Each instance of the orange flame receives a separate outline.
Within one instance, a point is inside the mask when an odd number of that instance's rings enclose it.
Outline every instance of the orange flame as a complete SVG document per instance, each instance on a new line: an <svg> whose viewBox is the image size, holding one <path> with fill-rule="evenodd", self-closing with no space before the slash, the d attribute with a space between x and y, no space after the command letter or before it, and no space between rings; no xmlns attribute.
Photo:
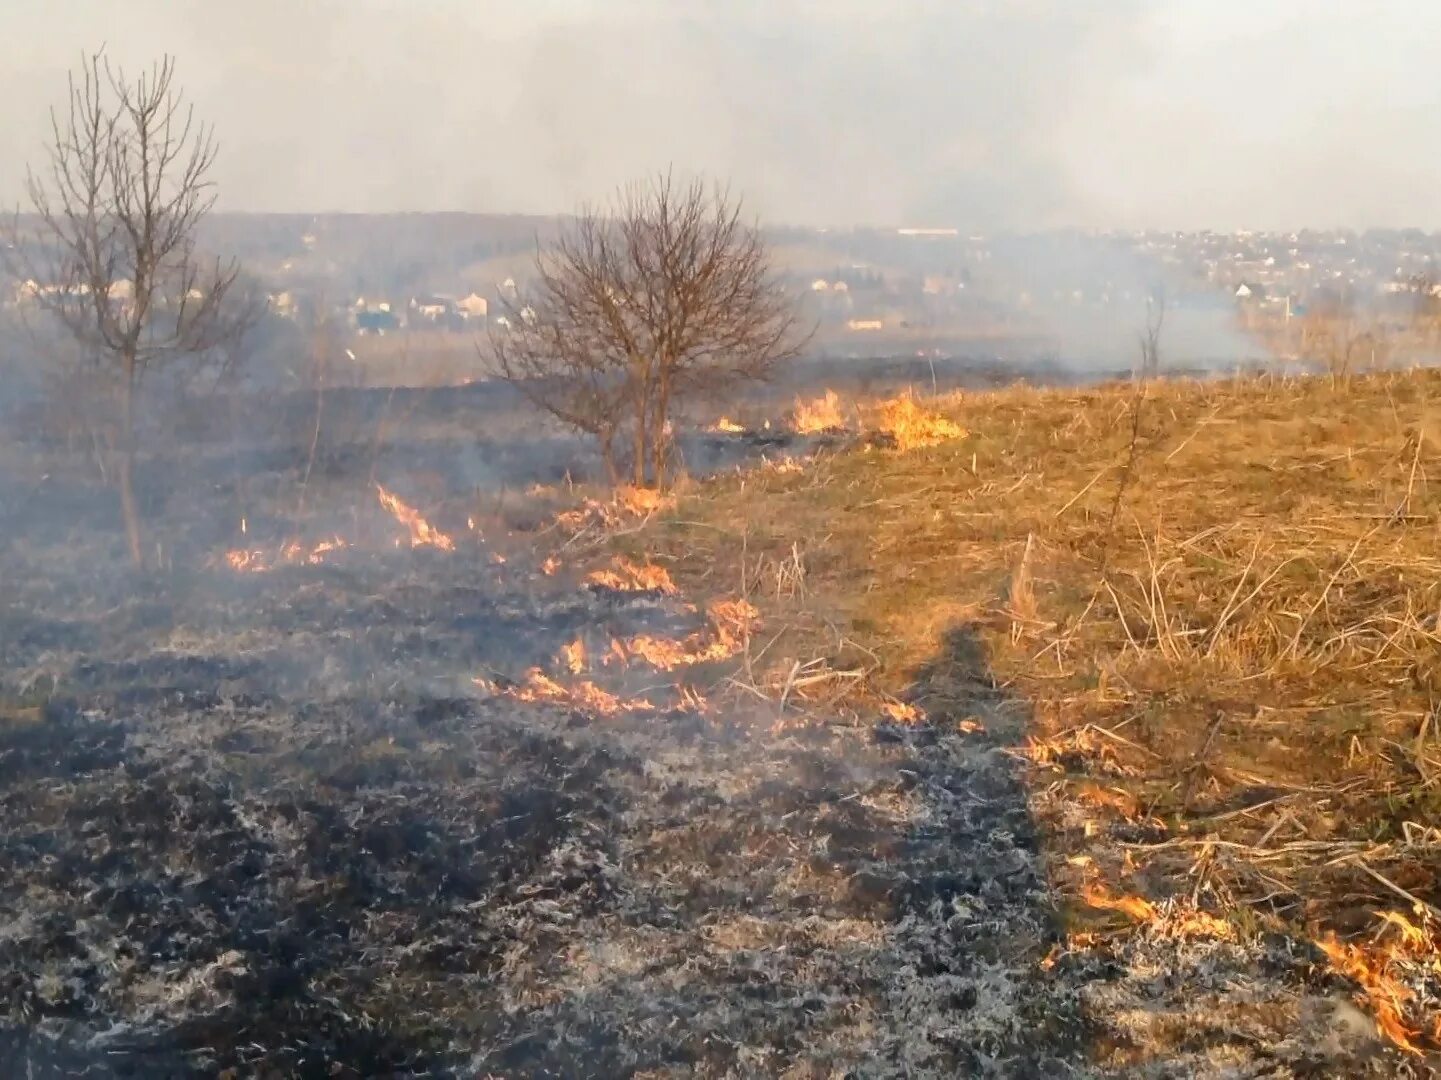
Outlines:
<svg viewBox="0 0 1441 1080"><path fill-rule="evenodd" d="M305 556L305 562L312 565L323 562L325 555L332 551L341 549L349 546L344 540L337 536L327 541L322 541L309 551Z"/></svg>
<svg viewBox="0 0 1441 1080"><path fill-rule="evenodd" d="M708 613L713 621L722 632L731 631L739 633L748 632L751 627L759 618L759 611L746 599L714 600L708 607Z"/></svg>
<svg viewBox="0 0 1441 1080"><path fill-rule="evenodd" d="M726 417L722 416L712 424L708 430L718 433L727 433L732 434L744 432L746 429L741 425L733 421Z"/></svg>
<svg viewBox="0 0 1441 1080"><path fill-rule="evenodd" d="M677 590L667 571L662 567L647 563L643 565L636 564L622 558L614 561L612 570L598 570L587 576L587 582L617 591L657 591L668 595L675 594Z"/></svg>
<svg viewBox="0 0 1441 1080"><path fill-rule="evenodd" d="M434 528L413 508L378 484L376 488L380 504L410 531L410 547L433 546L444 551L454 551L455 545L450 536Z"/></svg>
<svg viewBox="0 0 1441 1080"><path fill-rule="evenodd" d="M937 445L943 441L965 437L967 431L956 423L922 409L910 394L905 394L880 404L880 430L894 438L898 450L905 451Z"/></svg>
<svg viewBox="0 0 1441 1080"><path fill-rule="evenodd" d="M632 515L648 515L667 508L674 503L674 497L653 489L626 486L618 488L609 504L586 498L580 507L558 513L555 520L558 526L570 532L578 532L591 527L610 528L622 522Z"/></svg>
<svg viewBox="0 0 1441 1080"><path fill-rule="evenodd" d="M337 536L329 540L322 541L308 550L297 540L290 540L279 550L273 564L263 549L234 549L225 553L224 560L230 568L238 572L267 572L275 565L303 563L313 565L323 563L328 553L350 546L341 538Z"/></svg>
<svg viewBox="0 0 1441 1080"><path fill-rule="evenodd" d="M1102 886L1088 884L1083 887L1082 894L1085 901L1090 906L1105 910L1119 910L1136 921L1145 922L1157 918L1157 907L1142 897L1132 895L1112 896Z"/></svg>
<svg viewBox="0 0 1441 1080"><path fill-rule="evenodd" d="M1176 902L1163 909L1145 898L1135 895L1114 896L1098 883L1090 882L1082 886L1082 897L1087 904L1098 909L1120 911L1135 921L1154 924L1156 932L1172 938L1206 937L1230 941L1236 938L1236 929L1228 920L1199 909L1191 903ZM1087 866L1090 858L1082 857L1085 861L1075 863Z"/></svg>
<svg viewBox="0 0 1441 1080"><path fill-rule="evenodd" d="M574 642L561 648L562 661L572 674L578 674L586 669L588 661L587 650L583 640L577 638Z"/></svg>
<svg viewBox="0 0 1441 1080"><path fill-rule="evenodd" d="M633 659L639 659L661 671L669 671L681 666L696 662L698 658L681 643L648 635L639 635L626 640L612 639L610 657L626 663Z"/></svg>
<svg viewBox="0 0 1441 1080"><path fill-rule="evenodd" d="M613 639L609 656L625 663L638 659L661 671L670 671L680 667L726 659L737 651L735 642L727 637L721 636L707 642L697 635L682 642L646 635L638 635L625 640Z"/></svg>
<svg viewBox="0 0 1441 1080"><path fill-rule="evenodd" d="M1224 940L1233 940L1236 936L1236 929L1231 923L1224 919L1201 910L1193 909L1181 912L1169 927L1176 935L1184 937L1206 937Z"/></svg>
<svg viewBox="0 0 1441 1080"><path fill-rule="evenodd" d="M1414 1000L1414 992L1389 974L1388 969L1392 958L1389 954L1378 957L1370 955L1373 951L1340 940L1332 933L1327 933L1315 943L1327 956L1337 971L1356 982L1362 988L1357 1000L1370 1005L1379 1032L1404 1051L1418 1055L1423 1053L1413 1040L1420 1033L1406 1024L1404 1019L1407 1007Z"/></svg>
<svg viewBox="0 0 1441 1080"><path fill-rule="evenodd" d="M626 702L589 681L583 679L569 688L548 677L536 667L528 671L523 685L509 689L504 693L516 700L525 702L552 703L590 711L602 715L613 715L622 712L646 712L654 710L654 706L642 699L634 699ZM494 684L482 678L477 678L472 681L484 690L496 692Z"/></svg>
<svg viewBox="0 0 1441 1080"><path fill-rule="evenodd" d="M616 489L615 502L622 509L634 514L649 514L665 508L673 501L670 497L655 489L626 486Z"/></svg>
<svg viewBox="0 0 1441 1080"><path fill-rule="evenodd" d="M224 557L228 565L234 570L241 572L259 572L268 569L264 559L264 552L257 549L235 549L227 552Z"/></svg>
<svg viewBox="0 0 1441 1080"><path fill-rule="evenodd" d="M1424 956L1434 951L1430 937L1426 930L1413 923L1402 914L1394 911L1387 911L1380 914L1379 919L1398 930L1401 940L1401 946L1404 951L1413 956Z"/></svg>
<svg viewBox="0 0 1441 1080"><path fill-rule="evenodd" d="M841 410L839 397L834 391L827 389L823 396L808 402L797 400L792 415L792 426L798 434L811 434L844 429L845 423Z"/></svg>
<svg viewBox="0 0 1441 1080"><path fill-rule="evenodd" d="M708 610L712 632L693 634L682 642L650 635L638 635L625 640L613 639L606 662L617 661L624 664L639 660L661 671L670 671L680 667L728 659L743 648L745 639L758 615L756 609L745 600L722 600L713 602Z"/></svg>
<svg viewBox="0 0 1441 1080"><path fill-rule="evenodd" d="M1136 820L1141 814L1141 806L1137 799L1129 793L1115 788L1105 788L1095 783L1087 782L1080 785L1076 792L1077 798L1094 806L1113 809L1129 820Z"/></svg>
<svg viewBox="0 0 1441 1080"><path fill-rule="evenodd" d="M906 724L919 724L925 720L925 713L915 705L897 701L883 703L881 710L888 718L897 723Z"/></svg>
<svg viewBox="0 0 1441 1080"><path fill-rule="evenodd" d="M1036 765L1046 766L1060 763L1068 754L1082 754L1095 756L1107 761L1112 756L1108 745L1087 726L1044 739L1028 735L1021 752Z"/></svg>

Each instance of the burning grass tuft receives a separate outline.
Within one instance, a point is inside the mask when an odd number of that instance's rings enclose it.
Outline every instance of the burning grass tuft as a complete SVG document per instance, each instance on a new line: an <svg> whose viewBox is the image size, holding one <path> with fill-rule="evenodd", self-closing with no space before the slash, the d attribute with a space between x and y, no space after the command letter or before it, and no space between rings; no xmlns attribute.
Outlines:
<svg viewBox="0 0 1441 1080"><path fill-rule="evenodd" d="M839 396L833 390L826 390L821 397L807 401L797 401L792 412L791 425L794 431L800 434L817 434L843 430L846 426L845 419L842 413Z"/></svg>
<svg viewBox="0 0 1441 1080"><path fill-rule="evenodd" d="M223 561L229 568L238 572L265 572L281 565L317 565L324 562L331 553L351 546L338 535L309 547L304 546L297 539L287 542L272 554L261 548L232 549L224 554Z"/></svg>
<svg viewBox="0 0 1441 1080"><path fill-rule="evenodd" d="M587 576L586 581L590 584L620 592L638 592L653 591L668 595L676 593L676 587L664 567L651 564L639 564L623 558L616 558L609 569L595 570Z"/></svg>
<svg viewBox="0 0 1441 1080"><path fill-rule="evenodd" d="M1441 1032L1441 1011L1423 1009L1416 983L1425 979L1433 983L1441 976L1441 940L1423 908L1420 926L1395 910L1380 913L1383 925L1395 931L1390 940L1370 945L1360 945L1338 939L1334 933L1323 934L1316 943L1335 969L1359 986L1358 1000L1369 1008L1382 1035L1404 1050L1418 1056L1425 1053L1422 1043L1435 1044Z"/></svg>
<svg viewBox="0 0 1441 1080"><path fill-rule="evenodd" d="M376 490L378 498L382 506L408 529L410 547L432 546L440 550L449 552L455 549L454 540L448 535L435 528L415 509L377 483Z"/></svg>
<svg viewBox="0 0 1441 1080"><path fill-rule="evenodd" d="M879 430L893 440L897 449L903 452L910 450L936 446L946 441L966 437L966 429L954 421L925 409L918 404L913 395L908 393L882 403L877 409Z"/></svg>

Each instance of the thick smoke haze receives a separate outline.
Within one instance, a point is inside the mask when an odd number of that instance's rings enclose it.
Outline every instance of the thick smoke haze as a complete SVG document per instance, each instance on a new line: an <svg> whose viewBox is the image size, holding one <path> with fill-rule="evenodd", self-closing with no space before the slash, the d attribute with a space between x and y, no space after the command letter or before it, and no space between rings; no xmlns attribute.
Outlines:
<svg viewBox="0 0 1441 1080"><path fill-rule="evenodd" d="M664 166L728 178L768 220L798 224L943 223L972 228L1079 226L1255 228L1441 224L1441 79L1441 7L1425 2L1165 0L1081 4L1066 0L678 3L643 0L551 0L533 3L373 0L125 0L5 0L0 68L7 117L0 127L0 198L18 200L26 162L38 159L46 133L45 104L63 100L65 73L84 49L105 44L114 59L134 68L166 50L179 57L181 79L223 143L217 174L225 210L558 212Z"/></svg>

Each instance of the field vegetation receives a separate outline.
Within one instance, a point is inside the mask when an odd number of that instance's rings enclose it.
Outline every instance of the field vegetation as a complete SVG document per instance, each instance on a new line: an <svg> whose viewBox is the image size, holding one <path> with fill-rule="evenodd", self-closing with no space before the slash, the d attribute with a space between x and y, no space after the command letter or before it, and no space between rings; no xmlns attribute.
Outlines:
<svg viewBox="0 0 1441 1080"><path fill-rule="evenodd" d="M1044 828L1050 877L1066 898L1067 951L1122 949L1125 938L1166 929L1256 943L1272 934L1314 949L1317 966L1341 972L1390 1041L1419 1055L1438 1046L1436 917L1441 909L1441 735L1437 735L1441 674L1441 373L1418 372L1347 378L1265 376L1232 381L1169 381L947 395L924 403L955 429L901 453L893 436L874 436L800 467L761 469L709 484L682 499L673 514L621 542L667 568L683 589L740 589L761 609L767 629L739 679L800 722L850 707L950 731L996 726L1028 770L1031 808ZM1143 1052L1132 1038L1099 1041L1113 1066L1179 1053L1183 1036L1153 1032ZM886 426L874 407L846 404L838 411L859 431Z"/></svg>

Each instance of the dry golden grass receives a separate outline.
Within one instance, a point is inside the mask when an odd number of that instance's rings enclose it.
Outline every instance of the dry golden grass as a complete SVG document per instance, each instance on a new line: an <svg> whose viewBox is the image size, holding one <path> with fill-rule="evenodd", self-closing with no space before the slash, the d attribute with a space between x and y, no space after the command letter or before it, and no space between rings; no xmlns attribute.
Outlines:
<svg viewBox="0 0 1441 1080"><path fill-rule="evenodd" d="M907 454L867 446L823 458L795 473L761 469L701 487L627 544L668 567L683 590L742 589L762 608L767 634L747 668L755 689L798 703L870 709L901 696L941 723L962 719L965 687L1001 689L1025 721L1022 747L1033 768L1036 813L1049 828L1058 884L1077 895L1107 879L1122 893L1204 892L1236 914L1258 904L1261 918L1313 935L1377 930L1376 914L1441 903L1441 372L1415 372L1339 380L1266 377L1231 382L1127 384L1080 390L1015 389L928 402L969 436Z"/></svg>

